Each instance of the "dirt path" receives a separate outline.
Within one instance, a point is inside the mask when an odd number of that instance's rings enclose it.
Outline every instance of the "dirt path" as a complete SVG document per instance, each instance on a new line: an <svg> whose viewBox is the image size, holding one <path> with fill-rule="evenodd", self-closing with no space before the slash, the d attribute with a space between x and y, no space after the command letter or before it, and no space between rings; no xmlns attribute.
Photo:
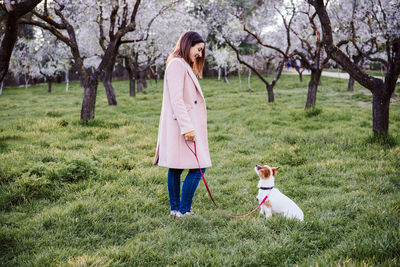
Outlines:
<svg viewBox="0 0 400 267"><path fill-rule="evenodd" d="M322 74L322 76L334 77L335 78L349 79L349 74L347 73L337 72L333 72L323 71ZM298 74L294 68L290 68L289 71L285 69L283 73L288 74L298 75ZM312 73L307 72L307 70L306 69L303 73L303 75L309 75ZM384 77L375 76L373 77L384 79ZM400 81L400 77L397 81L398 84Z"/></svg>

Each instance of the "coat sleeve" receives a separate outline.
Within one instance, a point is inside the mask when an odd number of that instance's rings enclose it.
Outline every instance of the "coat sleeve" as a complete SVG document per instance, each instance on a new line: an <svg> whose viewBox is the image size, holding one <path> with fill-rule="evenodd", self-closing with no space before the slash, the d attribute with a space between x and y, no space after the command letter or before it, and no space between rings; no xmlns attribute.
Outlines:
<svg viewBox="0 0 400 267"><path fill-rule="evenodd" d="M194 131L194 128L190 117L187 111L183 98L184 83L186 70L182 63L177 60L173 60L168 67L166 73L167 85L173 113L176 118L182 135L189 132Z"/></svg>

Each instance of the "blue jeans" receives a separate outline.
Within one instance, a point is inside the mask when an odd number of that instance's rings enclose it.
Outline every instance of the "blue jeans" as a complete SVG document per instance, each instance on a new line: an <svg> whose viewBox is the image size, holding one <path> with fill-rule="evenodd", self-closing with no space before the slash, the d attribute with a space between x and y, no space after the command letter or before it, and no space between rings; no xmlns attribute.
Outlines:
<svg viewBox="0 0 400 267"><path fill-rule="evenodd" d="M176 210L184 214L189 211L190 211L193 197L201 178L201 174L199 169L190 169L184 181L182 189L182 195L180 199L180 187L181 175L184 169L174 169L170 168L168 172L168 188L170 204L171 210ZM203 175L205 171L205 168L202 169Z"/></svg>

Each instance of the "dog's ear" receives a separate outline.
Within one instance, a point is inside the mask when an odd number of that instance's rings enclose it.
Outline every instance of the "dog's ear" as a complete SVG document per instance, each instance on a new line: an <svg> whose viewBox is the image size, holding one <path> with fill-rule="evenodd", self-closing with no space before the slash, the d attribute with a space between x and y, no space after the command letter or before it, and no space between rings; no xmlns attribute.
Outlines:
<svg viewBox="0 0 400 267"><path fill-rule="evenodd" d="M272 167L273 176L275 176L277 172L280 168L281 167L274 167L273 169Z"/></svg>

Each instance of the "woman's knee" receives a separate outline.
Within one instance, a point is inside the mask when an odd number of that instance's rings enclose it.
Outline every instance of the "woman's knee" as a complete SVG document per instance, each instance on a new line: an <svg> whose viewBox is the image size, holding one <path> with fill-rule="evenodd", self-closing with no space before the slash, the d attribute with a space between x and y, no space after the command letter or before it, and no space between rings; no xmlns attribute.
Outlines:
<svg viewBox="0 0 400 267"><path fill-rule="evenodd" d="M206 169L204 167L201 171L200 173L200 170L198 169L190 169L188 174L194 179L201 179L202 175L201 177L201 173L205 174L204 173Z"/></svg>

